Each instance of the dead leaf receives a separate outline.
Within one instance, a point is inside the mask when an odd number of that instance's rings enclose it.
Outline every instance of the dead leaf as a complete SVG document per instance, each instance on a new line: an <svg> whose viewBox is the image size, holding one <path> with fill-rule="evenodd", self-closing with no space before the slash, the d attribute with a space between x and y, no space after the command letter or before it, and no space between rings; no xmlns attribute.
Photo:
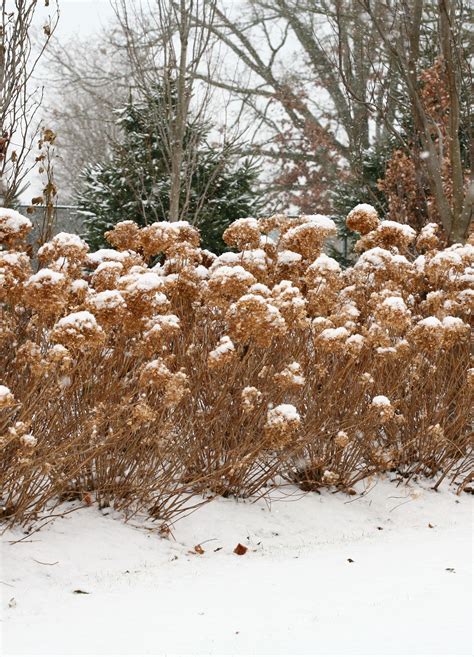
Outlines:
<svg viewBox="0 0 474 657"><path fill-rule="evenodd" d="M87 506L91 506L93 503L93 499L90 493L85 493L82 498L82 500Z"/></svg>
<svg viewBox="0 0 474 657"><path fill-rule="evenodd" d="M9 601L8 605L11 609L12 608L16 607L17 603L14 597L12 597Z"/></svg>
<svg viewBox="0 0 474 657"><path fill-rule="evenodd" d="M245 554L248 550L248 548L240 543L238 543L233 552L238 555L241 556Z"/></svg>
<svg viewBox="0 0 474 657"><path fill-rule="evenodd" d="M198 544L194 547L194 551L199 554L204 554L205 552L205 551L200 544Z"/></svg>
<svg viewBox="0 0 474 657"><path fill-rule="evenodd" d="M72 592L75 594L87 594L87 595L91 593L80 589L77 589Z"/></svg>
<svg viewBox="0 0 474 657"><path fill-rule="evenodd" d="M350 558L349 558L346 560L350 563L354 563L354 560Z"/></svg>
<svg viewBox="0 0 474 657"><path fill-rule="evenodd" d="M214 549L214 552L217 552L223 549L222 547L218 547Z"/></svg>
<svg viewBox="0 0 474 657"><path fill-rule="evenodd" d="M452 573L455 573L455 569L453 568L446 568L445 570Z"/></svg>
<svg viewBox="0 0 474 657"><path fill-rule="evenodd" d="M430 528L434 528L435 526L430 523L428 523L428 527Z"/></svg>

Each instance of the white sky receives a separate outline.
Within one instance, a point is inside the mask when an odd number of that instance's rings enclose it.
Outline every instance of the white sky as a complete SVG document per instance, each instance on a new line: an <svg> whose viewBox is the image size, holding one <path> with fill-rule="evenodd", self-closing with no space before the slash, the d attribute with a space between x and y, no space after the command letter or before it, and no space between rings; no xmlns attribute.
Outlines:
<svg viewBox="0 0 474 657"><path fill-rule="evenodd" d="M60 18L56 34L56 37L63 41L77 34L83 36L98 31L100 27L105 25L113 18L114 14L109 2L109 0L59 0Z"/></svg>
<svg viewBox="0 0 474 657"><path fill-rule="evenodd" d="M114 13L109 0L51 0L49 9L44 7L42 2L38 3L38 8L33 22L40 28L45 24L49 16L54 16L56 3L59 5L60 15L58 25L52 38L65 45L70 39L76 36L83 38L98 32L113 19ZM30 202L32 196L40 195L44 182L34 169L27 178L29 186L20 196L21 202L26 204ZM47 70L43 69L41 63L36 73L35 78L41 86L43 76L47 76Z"/></svg>

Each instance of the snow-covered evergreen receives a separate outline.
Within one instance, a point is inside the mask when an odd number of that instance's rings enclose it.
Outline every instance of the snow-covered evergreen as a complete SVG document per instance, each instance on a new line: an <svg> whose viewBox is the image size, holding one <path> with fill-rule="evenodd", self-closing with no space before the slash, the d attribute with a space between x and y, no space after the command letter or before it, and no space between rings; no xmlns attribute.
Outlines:
<svg viewBox="0 0 474 657"><path fill-rule="evenodd" d="M85 220L85 238L94 249L104 245L104 232L122 220L132 220L141 225L169 219L170 175L170 164L166 149L161 142L163 131L158 122L166 120L160 108L160 96L158 92L152 99L145 103L130 103L117 113L122 133L121 143L115 144L109 160L92 164L85 170L82 190L78 197L78 205ZM237 218L255 214L259 206L259 195L256 190L258 170L255 163L241 158L225 146L211 146L207 141L209 128L208 124L195 122L187 127L194 140L198 134L197 162L193 166L190 190L182 189L182 208L188 193L186 219L192 222L197 213L197 224L201 232L204 247L220 252L226 248L221 236L226 227ZM190 174L183 170L183 177Z"/></svg>

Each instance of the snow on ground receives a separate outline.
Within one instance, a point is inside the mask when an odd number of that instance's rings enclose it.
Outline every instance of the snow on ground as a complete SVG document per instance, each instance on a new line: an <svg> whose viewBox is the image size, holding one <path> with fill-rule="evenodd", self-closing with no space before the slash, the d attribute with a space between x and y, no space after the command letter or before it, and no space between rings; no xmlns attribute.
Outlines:
<svg viewBox="0 0 474 657"><path fill-rule="evenodd" d="M272 503L217 499L177 523L173 529L174 538L161 538L149 523L123 524L114 512L104 515L93 506L59 518L28 538L18 529L1 535L2 654L288 654L471 654L472 495L457 496L450 490L434 493L427 482L410 489L381 479L365 496L349 497L328 492L284 497L274 491ZM242 556L232 553L238 542L250 549ZM193 552L200 543L205 554Z"/></svg>

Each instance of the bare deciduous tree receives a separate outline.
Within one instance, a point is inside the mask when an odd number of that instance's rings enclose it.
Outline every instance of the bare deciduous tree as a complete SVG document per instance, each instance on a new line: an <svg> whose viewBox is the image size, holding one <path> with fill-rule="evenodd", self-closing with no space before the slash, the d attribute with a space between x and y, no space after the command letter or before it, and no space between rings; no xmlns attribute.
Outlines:
<svg viewBox="0 0 474 657"><path fill-rule="evenodd" d="M469 156L463 166L461 154L461 127L469 133L471 126L469 111L470 71L468 63L463 56L462 27L466 17L466 8L452 0L439 0L435 2L422 0L377 3L378 10L383 6L383 18L374 9L374 4L369 0L356 0L378 32L388 57L397 69L400 90L395 105L395 113L402 113L401 103L408 103L414 127L414 138L411 143L404 143L402 132L396 121L396 117L385 114L383 107L374 100L370 111L380 113L388 129L392 131L409 155L420 144L423 156L417 158L417 164L425 173L440 221L450 242L465 241L471 221L474 196L474 187L468 180ZM442 82L444 87L443 112L441 119L426 100L426 83L423 79L423 54L428 47L432 48L441 65ZM352 90L347 80L343 78L345 86L356 102L367 108L367 103ZM462 94L466 101L462 117L461 102ZM431 17L431 29L426 29L428 11L428 21ZM342 31L341 21L338 21L339 35ZM448 185L446 179L446 171L449 178Z"/></svg>
<svg viewBox="0 0 474 657"><path fill-rule="evenodd" d="M132 87L131 72L125 52L118 44L120 38L116 26L100 32L95 38L71 40L64 44L55 41L51 43L46 55L50 79L44 103L49 122L54 127L61 153L59 166L56 173L61 200L71 201L80 186L81 174L90 161L103 161L110 152L111 145L118 138L119 130L115 110L124 106L128 101Z"/></svg>
<svg viewBox="0 0 474 657"><path fill-rule="evenodd" d="M408 107L424 152L430 155L420 163L427 171L431 192L437 206L440 219L450 239L457 241L465 238L472 213L472 187L466 187L461 155L460 136L461 115L460 98L469 86L465 78L468 73L460 32L468 7L452 0L403 0L375 2L368 0L247 0L245 11L233 12L216 9L216 19L210 29L241 66L242 76L236 84L223 77L214 79L204 74L202 79L235 93L266 125L268 138L253 145L260 153L278 160L313 163L318 172L327 172L336 160L353 175L361 175L364 154L371 145L390 136L408 152L413 146L405 140L401 123ZM434 122L422 105L420 74L423 68L432 65L437 56L442 56L450 99L449 122L443 140L433 133ZM441 172L446 151L449 155L453 187L452 197L448 199Z"/></svg>
<svg viewBox="0 0 474 657"><path fill-rule="evenodd" d="M26 178L34 163L28 163L28 156L38 132L38 127L35 127L35 117L42 103L43 90L33 83L33 75L57 25L59 14L58 7L50 8L42 29L42 38L38 48L33 45L34 20L40 16L40 4L49 7L49 0L44 0L43 4L37 0L2 0L2 14L0 26L0 204L7 206L12 205L24 185Z"/></svg>
<svg viewBox="0 0 474 657"><path fill-rule="evenodd" d="M213 23L216 9L216 0L153 0L144 7L141 3L131 3L125 0L117 0L115 4L116 14L121 27L125 46L132 69L134 85L140 98L153 100L158 91L162 100L160 104L148 104L156 108L155 127L163 150L164 160L169 165L170 187L169 219L175 221L186 215L191 191L191 180L197 164L198 148L202 140L202 131L200 127L204 125L208 117L210 98L210 86L197 84L198 72L204 67L210 67L210 55ZM195 22L199 16L199 25Z"/></svg>

